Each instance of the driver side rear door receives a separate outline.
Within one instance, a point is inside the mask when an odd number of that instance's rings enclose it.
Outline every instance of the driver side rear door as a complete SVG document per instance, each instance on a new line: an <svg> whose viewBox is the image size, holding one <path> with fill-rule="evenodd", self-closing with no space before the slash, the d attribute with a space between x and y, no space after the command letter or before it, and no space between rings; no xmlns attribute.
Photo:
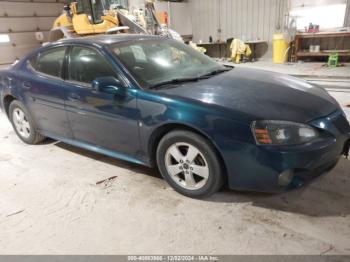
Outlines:
<svg viewBox="0 0 350 262"><path fill-rule="evenodd" d="M34 119L36 124L42 133L51 137L58 137L71 138L72 136L65 108L65 94L63 88L64 81L63 76L64 61L66 56L67 48L64 44L60 46L56 46L45 49L28 60L23 70L19 71L19 76L21 83L21 87L27 99L27 105Z"/></svg>

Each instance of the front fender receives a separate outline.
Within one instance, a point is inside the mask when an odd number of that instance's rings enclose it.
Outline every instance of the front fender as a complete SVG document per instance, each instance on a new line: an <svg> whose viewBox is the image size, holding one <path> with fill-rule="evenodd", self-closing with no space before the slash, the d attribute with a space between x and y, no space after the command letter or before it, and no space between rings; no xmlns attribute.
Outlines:
<svg viewBox="0 0 350 262"><path fill-rule="evenodd" d="M169 127L174 128L181 127L187 127L192 130L196 131L210 140L216 148L224 161L226 152L233 148L237 148L237 144L254 142L250 129L250 125L239 122L232 118L229 113L218 109L207 104L194 102L189 100L168 96L154 92L138 90L138 99L137 103L140 114L139 124L141 148L141 153L145 161L151 165L153 153L149 146L150 140L152 144L154 134L164 127ZM169 132L169 128L165 129Z"/></svg>

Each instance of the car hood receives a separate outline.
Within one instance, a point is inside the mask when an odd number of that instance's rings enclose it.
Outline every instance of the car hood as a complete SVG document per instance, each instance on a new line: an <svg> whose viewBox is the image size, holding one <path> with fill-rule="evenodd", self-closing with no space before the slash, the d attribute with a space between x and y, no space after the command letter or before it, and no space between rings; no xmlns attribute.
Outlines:
<svg viewBox="0 0 350 262"><path fill-rule="evenodd" d="M249 115L251 119L258 119L281 120L301 122L307 122L314 119L325 116L339 109L339 105L336 100L329 95L324 89L297 78L282 74L262 70L239 68L235 68L229 71L207 79L195 82L191 82L171 87L160 91L172 96L182 97L222 107Z"/></svg>

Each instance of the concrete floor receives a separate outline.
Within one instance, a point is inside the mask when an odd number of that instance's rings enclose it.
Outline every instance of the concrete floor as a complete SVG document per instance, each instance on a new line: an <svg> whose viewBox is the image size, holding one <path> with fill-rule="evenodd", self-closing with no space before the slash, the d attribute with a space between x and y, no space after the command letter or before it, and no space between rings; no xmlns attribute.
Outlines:
<svg viewBox="0 0 350 262"><path fill-rule="evenodd" d="M41 145L31 146L22 143L16 136L4 114L0 113L0 254L170 254L346 254L350 254L350 161L343 159L331 173L318 179L305 188L282 194L272 195L223 191L205 200L195 200L184 197L173 191L160 177L157 171L82 150L59 142L49 141ZM109 182L97 183L112 176L118 176Z"/></svg>

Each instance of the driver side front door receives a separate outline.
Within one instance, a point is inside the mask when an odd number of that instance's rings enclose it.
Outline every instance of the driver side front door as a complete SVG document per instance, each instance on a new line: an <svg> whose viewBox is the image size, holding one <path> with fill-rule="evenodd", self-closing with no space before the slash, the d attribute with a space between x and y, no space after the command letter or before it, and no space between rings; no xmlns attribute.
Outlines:
<svg viewBox="0 0 350 262"><path fill-rule="evenodd" d="M70 123L75 140L89 145L119 153L125 155L136 156L139 148L138 123L139 115L136 104L136 98L133 92L128 88L123 96L118 96L101 92L93 89L91 83L95 78L111 76L121 80L119 73L100 52L93 48L82 46L75 46L70 49L69 54L67 76L65 81L66 107Z"/></svg>

